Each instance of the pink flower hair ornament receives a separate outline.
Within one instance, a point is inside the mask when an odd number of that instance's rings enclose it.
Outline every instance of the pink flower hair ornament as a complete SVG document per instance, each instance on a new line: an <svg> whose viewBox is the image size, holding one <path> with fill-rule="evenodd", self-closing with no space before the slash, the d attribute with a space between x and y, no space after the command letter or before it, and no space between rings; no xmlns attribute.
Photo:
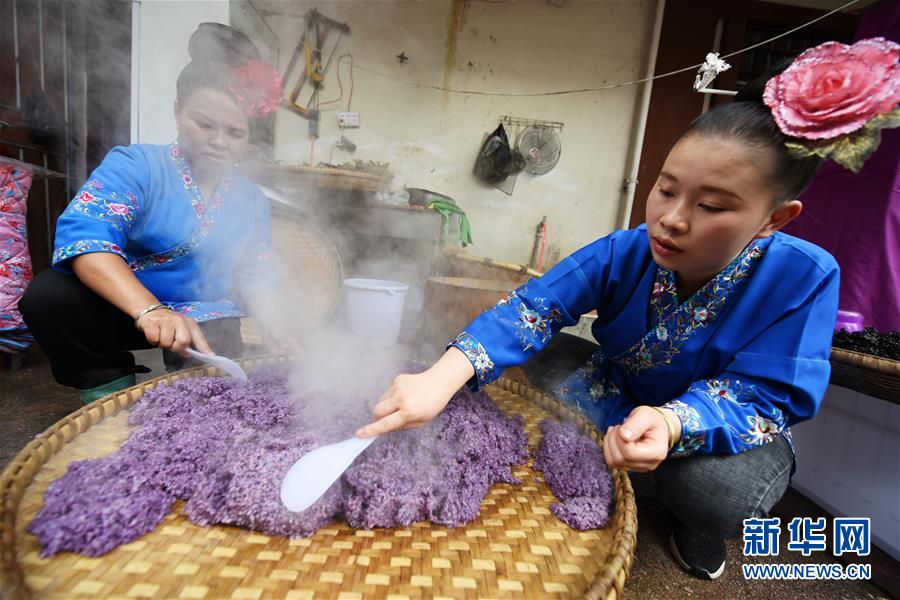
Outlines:
<svg viewBox="0 0 900 600"><path fill-rule="evenodd" d="M814 156L831 159L856 173L880 144L881 129L900 127L900 44L879 37L859 41L850 46L836 42L827 42L803 52L781 73L767 82L763 97L781 131L792 139L785 143L791 154L799 158Z"/></svg>
<svg viewBox="0 0 900 600"><path fill-rule="evenodd" d="M272 67L265 63L251 58L245 66L235 68L232 72L228 82L229 91L237 104L249 118L261 118L276 110L281 104L283 91L281 75Z"/></svg>

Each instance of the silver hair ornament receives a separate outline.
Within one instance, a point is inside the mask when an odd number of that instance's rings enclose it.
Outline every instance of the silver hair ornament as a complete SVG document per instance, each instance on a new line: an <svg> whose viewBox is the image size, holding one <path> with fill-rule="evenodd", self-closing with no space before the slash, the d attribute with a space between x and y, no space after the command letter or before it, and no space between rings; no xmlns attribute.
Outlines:
<svg viewBox="0 0 900 600"><path fill-rule="evenodd" d="M696 91L706 89L713 80L721 73L732 67L724 60L720 58L718 52L711 52L706 55L706 59L699 69L693 86Z"/></svg>

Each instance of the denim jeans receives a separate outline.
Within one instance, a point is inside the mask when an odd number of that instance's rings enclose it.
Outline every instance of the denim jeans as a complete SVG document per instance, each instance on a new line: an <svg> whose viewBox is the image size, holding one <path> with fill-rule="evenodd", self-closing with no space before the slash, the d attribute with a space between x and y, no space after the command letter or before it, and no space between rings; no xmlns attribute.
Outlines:
<svg viewBox="0 0 900 600"><path fill-rule="evenodd" d="M657 494L681 523L690 528L720 539L735 537L741 534L745 518L766 516L787 489L794 460L793 452L785 439L780 435L770 443L735 455L696 455L665 460L653 473ZM573 371L584 364L598 346L592 342L560 332L542 352L522 366L531 383L548 394Z"/></svg>
<svg viewBox="0 0 900 600"><path fill-rule="evenodd" d="M729 455L697 455L666 460L653 472L658 496L684 525L720 539L736 537L742 533L744 518L765 517L787 490L794 458L791 448L782 436L778 436L771 442L739 454Z"/></svg>

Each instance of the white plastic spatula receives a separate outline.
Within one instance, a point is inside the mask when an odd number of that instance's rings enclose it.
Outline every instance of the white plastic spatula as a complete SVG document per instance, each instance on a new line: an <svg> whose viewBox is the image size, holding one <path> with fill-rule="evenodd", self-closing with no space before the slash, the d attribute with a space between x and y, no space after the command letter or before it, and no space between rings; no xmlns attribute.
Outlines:
<svg viewBox="0 0 900 600"><path fill-rule="evenodd" d="M211 355L201 353L191 348L187 348L186 352L195 358L205 363L218 368L229 375L241 381L247 381L248 379L242 368L235 362L223 356Z"/></svg>
<svg viewBox="0 0 900 600"><path fill-rule="evenodd" d="M362 453L376 438L362 438L353 437L344 441L316 448L296 461L288 471L282 483L280 493L281 501L287 509L293 512L300 512L305 510L318 500L352 463L357 456Z"/></svg>

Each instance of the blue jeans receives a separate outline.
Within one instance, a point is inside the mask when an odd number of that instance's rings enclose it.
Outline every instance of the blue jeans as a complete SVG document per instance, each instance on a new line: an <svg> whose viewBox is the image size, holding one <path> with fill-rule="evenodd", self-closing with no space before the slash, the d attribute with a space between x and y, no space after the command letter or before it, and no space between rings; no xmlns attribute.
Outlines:
<svg viewBox="0 0 900 600"><path fill-rule="evenodd" d="M773 442L739 454L729 455L696 455L665 460L653 473L658 496L682 524L713 537L724 539L739 536L743 530L743 519L766 516L786 491L789 482L794 460L793 452L784 438L778 435ZM532 384L548 394L574 370L583 365L598 346L592 342L560 332L543 351L522 367Z"/></svg>

